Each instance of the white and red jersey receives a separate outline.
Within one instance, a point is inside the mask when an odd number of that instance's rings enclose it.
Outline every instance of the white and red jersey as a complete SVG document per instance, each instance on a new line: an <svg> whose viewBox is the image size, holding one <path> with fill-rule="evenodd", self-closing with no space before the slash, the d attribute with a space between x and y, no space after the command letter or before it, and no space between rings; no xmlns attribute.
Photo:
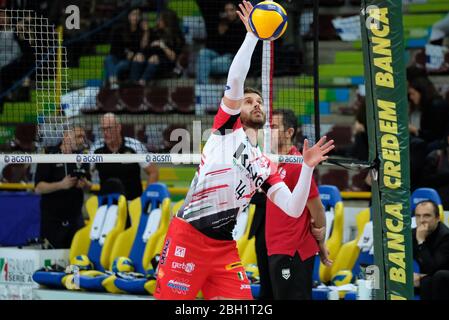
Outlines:
<svg viewBox="0 0 449 320"><path fill-rule="evenodd" d="M276 169L258 147L252 145L242 127L240 120L240 111L230 109L222 105L214 119L213 130L211 135L204 147L201 162L193 180L183 206L178 213L177 216L185 220L198 230L212 238L222 240L232 240L232 232L235 226L238 214L248 206L251 198L258 188L269 194L278 189L283 182L279 176Z"/></svg>

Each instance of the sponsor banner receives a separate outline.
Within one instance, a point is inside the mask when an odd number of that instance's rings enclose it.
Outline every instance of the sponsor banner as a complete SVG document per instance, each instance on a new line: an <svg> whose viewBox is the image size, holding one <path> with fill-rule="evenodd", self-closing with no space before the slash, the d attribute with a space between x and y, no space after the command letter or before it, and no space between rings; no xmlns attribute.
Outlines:
<svg viewBox="0 0 449 320"><path fill-rule="evenodd" d="M38 288L38 285L32 280L32 276L35 271L46 266L50 266L54 264L60 265L64 267L68 265L69 255L69 249L45 250L28 249L8 248L0 248L0 285L11 284L32 285Z"/></svg>
<svg viewBox="0 0 449 320"><path fill-rule="evenodd" d="M410 206L409 133L408 126L408 104L405 71L402 13L402 2L395 0L364 0L362 4L361 19L365 72L368 133L370 144L370 161L379 165L371 171L373 200L372 212L374 229L374 248L375 262L380 271L380 290L376 290L376 299L413 299L413 269Z"/></svg>

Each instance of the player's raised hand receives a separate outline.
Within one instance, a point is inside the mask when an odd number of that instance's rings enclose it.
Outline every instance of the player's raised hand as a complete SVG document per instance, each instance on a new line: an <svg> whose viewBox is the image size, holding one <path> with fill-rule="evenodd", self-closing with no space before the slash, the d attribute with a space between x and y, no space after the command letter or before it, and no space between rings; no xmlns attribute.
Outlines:
<svg viewBox="0 0 449 320"><path fill-rule="evenodd" d="M241 4L239 4L240 11L238 10L237 9L237 13L241 20L244 24L247 31L248 32L252 32L252 31L249 25L249 17L251 12L253 8L253 5L248 1L243 0Z"/></svg>
<svg viewBox="0 0 449 320"><path fill-rule="evenodd" d="M304 163L310 167L314 167L322 161L324 161L328 159L327 153L334 149L334 140L329 140L331 141L326 142L326 136L324 136L312 147L310 149L307 138L304 142L303 151L303 155Z"/></svg>

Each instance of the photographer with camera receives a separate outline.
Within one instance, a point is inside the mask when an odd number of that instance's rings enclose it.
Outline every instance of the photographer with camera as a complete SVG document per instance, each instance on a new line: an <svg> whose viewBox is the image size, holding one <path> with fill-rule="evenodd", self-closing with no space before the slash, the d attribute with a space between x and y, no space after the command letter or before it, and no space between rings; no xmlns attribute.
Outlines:
<svg viewBox="0 0 449 320"><path fill-rule="evenodd" d="M84 191L90 190L91 186L89 168L89 164L69 163L38 163L35 176L35 192L41 195L41 238L48 240L52 247L57 249L66 248L70 248L71 242L74 235L78 230L84 226L82 214L82 208L84 197ZM77 127L65 132L61 143L48 152L64 154L83 153L87 146L85 133L83 128Z"/></svg>

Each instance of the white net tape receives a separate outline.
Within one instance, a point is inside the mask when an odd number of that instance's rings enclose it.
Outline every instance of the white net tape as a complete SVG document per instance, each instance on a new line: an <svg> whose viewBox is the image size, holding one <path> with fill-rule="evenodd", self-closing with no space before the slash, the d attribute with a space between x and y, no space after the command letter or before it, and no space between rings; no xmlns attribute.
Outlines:
<svg viewBox="0 0 449 320"><path fill-rule="evenodd" d="M0 163L10 164L21 163L149 163L172 164L199 164L201 159L201 154L147 154L31 154L5 154L0 156ZM286 163L299 164L303 162L303 156L285 155L278 155L270 154L266 156L272 161L276 163Z"/></svg>

